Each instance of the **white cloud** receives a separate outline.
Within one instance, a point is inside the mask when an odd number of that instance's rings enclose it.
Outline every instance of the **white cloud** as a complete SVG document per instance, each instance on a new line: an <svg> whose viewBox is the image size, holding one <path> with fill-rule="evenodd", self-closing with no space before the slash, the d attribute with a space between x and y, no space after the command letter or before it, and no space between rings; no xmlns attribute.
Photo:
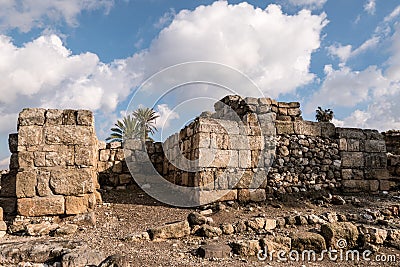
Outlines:
<svg viewBox="0 0 400 267"><path fill-rule="evenodd" d="M316 106L330 105L334 110L339 107L357 107L357 109L347 116L340 120L336 120L337 125L367 128L375 128L381 130L396 129L400 129L400 93L400 26L395 23L393 26L394 30L393 34L386 39L382 40L382 42L391 44L390 55L389 59L380 66L370 66L363 70L359 71L343 66L335 70L330 65L325 67L326 76L319 91L314 94L309 102L306 106L306 112L311 112ZM377 49L383 49L379 45ZM369 47L368 44L363 47Z"/></svg>
<svg viewBox="0 0 400 267"><path fill-rule="evenodd" d="M340 44L335 44L333 45L332 45L327 48L330 55L335 56L337 56L341 61L342 62L346 62L348 58L349 58L351 54L352 46L350 45L346 45L344 46Z"/></svg>
<svg viewBox="0 0 400 267"><path fill-rule="evenodd" d="M110 64L100 62L96 54L88 53L73 55L56 35L42 36L20 47L15 46L10 38L0 34L0 92L0 132L6 132L15 129L17 113L25 107L68 108L85 108L93 110L100 110L106 112L113 111L118 103L124 99L130 93L130 77L126 70L124 61L116 61Z"/></svg>
<svg viewBox="0 0 400 267"><path fill-rule="evenodd" d="M384 18L384 22L390 22L398 16L400 15L400 5L396 7L389 15Z"/></svg>
<svg viewBox="0 0 400 267"><path fill-rule="evenodd" d="M157 110L157 115L161 116L160 117L156 119L156 123L155 124L158 129L165 129L169 127L171 121L175 119L179 119L180 118L179 114L169 108L167 104L160 104L162 105L157 105L156 112Z"/></svg>
<svg viewBox="0 0 400 267"><path fill-rule="evenodd" d="M367 0L364 5L364 9L368 14L373 15L375 14L376 6L376 0Z"/></svg>
<svg viewBox="0 0 400 267"><path fill-rule="evenodd" d="M309 71L311 54L320 47L320 32L327 23L325 14L313 15L307 10L302 10L296 15L291 16L284 14L278 5L270 5L264 10L245 3L231 5L224 1L218 1L209 6L199 6L194 11L182 10L176 15L170 25L162 30L157 38L153 40L149 48L135 55L127 61L132 71L146 77L150 76L163 68L180 63L190 61L212 61L228 65L245 73L266 93L275 97L281 94L294 91L298 87L309 83L314 79L315 75Z"/></svg>
<svg viewBox="0 0 400 267"><path fill-rule="evenodd" d="M3 31L16 28L23 32L27 32L34 28L45 28L48 22L53 23L64 22L71 26L77 26L77 17L82 11L86 10L105 9L106 14L109 11L113 4L113 0L42 0L38 1L30 0L2 0L0 3L0 31Z"/></svg>
<svg viewBox="0 0 400 267"><path fill-rule="evenodd" d="M288 3L292 5L297 6L304 7L310 9L321 9L327 1L328 0L288 0Z"/></svg>
<svg viewBox="0 0 400 267"><path fill-rule="evenodd" d="M155 24L154 22L154 27L158 29L160 29L164 27L170 23L173 19L175 17L176 13L175 9L171 8L170 9L167 13L166 11L162 17L161 16Z"/></svg>

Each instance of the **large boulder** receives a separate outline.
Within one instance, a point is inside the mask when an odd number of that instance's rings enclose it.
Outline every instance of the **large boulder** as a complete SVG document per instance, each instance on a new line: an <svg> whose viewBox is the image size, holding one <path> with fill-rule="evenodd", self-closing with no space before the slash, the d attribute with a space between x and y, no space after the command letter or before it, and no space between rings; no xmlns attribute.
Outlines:
<svg viewBox="0 0 400 267"><path fill-rule="evenodd" d="M308 250L312 250L316 252L321 252L321 251L326 249L326 245L325 240L320 234L309 232L299 232L291 235L291 249L294 250L301 251Z"/></svg>
<svg viewBox="0 0 400 267"><path fill-rule="evenodd" d="M345 248L345 247L349 249L357 247L357 241L359 233L356 226L350 222L336 222L334 223L323 224L321 227L321 235L325 238L327 246L333 249L341 249Z"/></svg>
<svg viewBox="0 0 400 267"><path fill-rule="evenodd" d="M191 230L189 224L187 220L183 221L168 224L152 229L148 230L150 237L152 240L159 239L169 239L180 238L189 235Z"/></svg>

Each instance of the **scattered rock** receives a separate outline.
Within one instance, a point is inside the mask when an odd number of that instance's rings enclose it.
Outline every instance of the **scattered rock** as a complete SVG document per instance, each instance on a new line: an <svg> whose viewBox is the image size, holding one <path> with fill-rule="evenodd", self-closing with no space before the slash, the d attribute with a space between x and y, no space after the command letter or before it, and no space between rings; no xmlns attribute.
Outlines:
<svg viewBox="0 0 400 267"><path fill-rule="evenodd" d="M200 214L203 215L211 215L213 213L212 209L208 209L200 211Z"/></svg>
<svg viewBox="0 0 400 267"><path fill-rule="evenodd" d="M295 216L286 216L285 219L285 224L288 225L294 225L296 222Z"/></svg>
<svg viewBox="0 0 400 267"><path fill-rule="evenodd" d="M131 266L127 257L120 255L116 254L114 255L108 256L107 258L98 265L98 267L127 267Z"/></svg>
<svg viewBox="0 0 400 267"><path fill-rule="evenodd" d="M283 250L284 251L289 252L291 248L291 238L289 237L281 236L277 236L275 237L267 237L260 240L260 242L261 246L264 251L264 252L279 251Z"/></svg>
<svg viewBox="0 0 400 267"><path fill-rule="evenodd" d="M194 233L198 236L210 238L214 237L219 236L222 234L222 230L220 228L211 226L206 224L200 226L200 228Z"/></svg>
<svg viewBox="0 0 400 267"><path fill-rule="evenodd" d="M325 239L328 247L335 249L337 249L345 247L350 249L356 247L357 243L358 235L359 233L357 227L353 224L349 222L338 222L334 223L323 224L321 227L321 234ZM345 240L346 244L342 241Z"/></svg>
<svg viewBox="0 0 400 267"><path fill-rule="evenodd" d="M324 238L320 234L309 232L300 232L292 234L291 239L291 249L294 250L300 251L309 250L313 250L316 252L321 252L321 251L326 249L326 244Z"/></svg>
<svg viewBox="0 0 400 267"><path fill-rule="evenodd" d="M188 221L184 220L186 221L183 221L172 223L152 229L148 230L149 235L151 239L152 240L161 239L165 239L180 238L186 236L190 234L190 227Z"/></svg>
<svg viewBox="0 0 400 267"><path fill-rule="evenodd" d="M295 215L296 225L307 225L308 223L308 221L306 217L302 215L297 215L296 217Z"/></svg>
<svg viewBox="0 0 400 267"><path fill-rule="evenodd" d="M193 212L189 214L187 218L188 221L190 226L197 225L201 225L207 223L207 217L196 212Z"/></svg>
<svg viewBox="0 0 400 267"><path fill-rule="evenodd" d="M256 231L260 229L263 229L265 224L265 219L260 217L259 217L246 221L246 225L253 230Z"/></svg>
<svg viewBox="0 0 400 267"><path fill-rule="evenodd" d="M78 250L75 250L66 254L65 253L62 257L62 266L65 267L77 267L94 266L92 265L97 266L101 263L104 258L104 257L101 253L93 251L87 247L82 247Z"/></svg>
<svg viewBox="0 0 400 267"><path fill-rule="evenodd" d="M361 234L361 241L376 244L383 244L386 239L388 234L387 230L374 227L370 226L362 225L358 229Z"/></svg>
<svg viewBox="0 0 400 267"><path fill-rule="evenodd" d="M343 199L344 198L338 195L333 195L331 201L332 204L337 205L345 205L346 203L347 202Z"/></svg>
<svg viewBox="0 0 400 267"><path fill-rule="evenodd" d="M57 224L52 224L49 222L41 222L43 223L35 224L28 224L26 227L26 233L31 236L38 236L49 235L50 232L53 231L59 227Z"/></svg>
<svg viewBox="0 0 400 267"><path fill-rule="evenodd" d="M230 247L232 248L232 252L235 254L242 256L252 256L257 255L257 254L261 249L260 245L258 240L241 240L237 241L230 243Z"/></svg>
<svg viewBox="0 0 400 267"><path fill-rule="evenodd" d="M150 240L150 237L148 232L144 232L140 233L137 233L126 236L122 238L121 239L121 240L126 241L133 241L146 240Z"/></svg>
<svg viewBox="0 0 400 267"><path fill-rule="evenodd" d="M392 229L388 231L388 233L387 240L388 244L395 248L400 249L400 230L396 229Z"/></svg>
<svg viewBox="0 0 400 267"><path fill-rule="evenodd" d="M222 231L223 234L229 235L234 233L235 231L233 225L231 224L225 223L227 224L222 224L220 227Z"/></svg>
<svg viewBox="0 0 400 267"><path fill-rule="evenodd" d="M278 217L276 220L276 224L278 228L284 228L285 224L285 219L282 217Z"/></svg>
<svg viewBox="0 0 400 267"><path fill-rule="evenodd" d="M198 256L205 258L226 258L230 257L231 249L231 247L227 245L223 244L212 244L208 245L204 245L198 248L197 253Z"/></svg>
<svg viewBox="0 0 400 267"><path fill-rule="evenodd" d="M246 222L240 221L235 225L235 232L237 233L241 233L247 231L247 227L245 223Z"/></svg>
<svg viewBox="0 0 400 267"><path fill-rule="evenodd" d="M275 219L266 219L265 221L265 225L264 229L267 230L272 230L276 228L277 224Z"/></svg>
<svg viewBox="0 0 400 267"><path fill-rule="evenodd" d="M78 227L77 225L73 224L64 224L55 230L53 235L56 236L60 236L71 235L75 233L77 231Z"/></svg>

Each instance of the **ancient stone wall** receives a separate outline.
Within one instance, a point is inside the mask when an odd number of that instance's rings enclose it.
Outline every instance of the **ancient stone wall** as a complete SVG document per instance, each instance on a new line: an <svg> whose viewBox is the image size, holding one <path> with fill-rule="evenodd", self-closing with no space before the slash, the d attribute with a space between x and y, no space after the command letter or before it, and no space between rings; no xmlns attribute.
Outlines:
<svg viewBox="0 0 400 267"><path fill-rule="evenodd" d="M199 187L201 192L225 192L224 200L237 199L242 201L255 200L264 200L268 194L283 194L325 189L351 192L389 190L398 187L400 172L400 135L395 130L382 134L375 130L339 128L330 123L304 121L301 116L300 104L296 102L277 102L268 98L242 98L238 96L227 96L215 104L215 112L205 112L177 133L167 138L164 143L142 142L138 140L125 140L123 148L120 142L108 143L98 142L94 130L92 113L84 110L64 110L24 109L20 114L18 122L18 133L9 135L9 147L11 152L10 171L1 176L0 204L6 214L14 212L24 216L65 215L83 213L92 209L96 201L98 182L103 186L124 188L135 181L132 177L152 180L157 173L170 183L186 187ZM150 173L154 176L141 176L142 173Z"/></svg>
<svg viewBox="0 0 400 267"><path fill-rule="evenodd" d="M94 129L94 119L91 111L83 110L60 110L35 108L33 109L25 109L19 114L18 125L18 134L11 134L9 138L9 146L12 153L9 174L1 178L0 205L9 213L13 212L16 207L17 214L25 216L64 215L70 215L88 212L93 209L96 203L96 190L99 186L97 180L97 140Z"/></svg>

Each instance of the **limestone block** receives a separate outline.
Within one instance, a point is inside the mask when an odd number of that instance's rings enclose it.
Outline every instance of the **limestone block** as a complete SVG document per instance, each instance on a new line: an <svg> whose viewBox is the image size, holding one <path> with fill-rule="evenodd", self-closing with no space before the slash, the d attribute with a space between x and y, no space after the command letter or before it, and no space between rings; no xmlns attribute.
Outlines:
<svg viewBox="0 0 400 267"><path fill-rule="evenodd" d="M64 146L60 147L59 147L57 151L46 152L45 157L45 163L47 167L64 166L70 166L74 165L74 152L73 147L69 147Z"/></svg>
<svg viewBox="0 0 400 267"><path fill-rule="evenodd" d="M364 157L362 152L341 152L342 163L342 167L346 168L357 167L363 167L364 165Z"/></svg>
<svg viewBox="0 0 400 267"><path fill-rule="evenodd" d="M363 143L361 142L365 142L363 140L353 139L346 139L347 141L347 151L352 152L359 152L364 150L363 147Z"/></svg>
<svg viewBox="0 0 400 267"><path fill-rule="evenodd" d="M117 149L115 155L115 159L116 161L120 161L124 160L125 156L124 154L124 150L122 148L118 148L120 149Z"/></svg>
<svg viewBox="0 0 400 267"><path fill-rule="evenodd" d="M352 192L358 192L362 191L365 192L374 192L378 191L379 187L379 181L377 180L343 180L342 182L342 186L343 186L345 191Z"/></svg>
<svg viewBox="0 0 400 267"><path fill-rule="evenodd" d="M339 140L339 150L342 151L347 151L347 139L345 138L341 138L337 140Z"/></svg>
<svg viewBox="0 0 400 267"><path fill-rule="evenodd" d="M334 124L325 122L320 122L321 126L321 136L327 138L331 138L335 137L336 132L336 128Z"/></svg>
<svg viewBox="0 0 400 267"><path fill-rule="evenodd" d="M46 171L39 171L39 172L37 176L37 181L36 190L37 194L41 197L49 196L52 195L52 194L49 183L50 177L50 172Z"/></svg>
<svg viewBox="0 0 400 267"><path fill-rule="evenodd" d="M258 101L259 104L262 105L270 105L272 104L272 100L269 98L259 98Z"/></svg>
<svg viewBox="0 0 400 267"><path fill-rule="evenodd" d="M375 140L380 140L384 139L384 137L378 130L368 129L364 129L363 131L366 137L366 139Z"/></svg>
<svg viewBox="0 0 400 267"><path fill-rule="evenodd" d="M92 176L94 175L90 168L82 168L80 169L73 169L55 170L51 171L50 178L50 185L52 190L55 194L68 195L77 195L82 194L89 193L93 192L94 188L93 180Z"/></svg>
<svg viewBox="0 0 400 267"><path fill-rule="evenodd" d="M204 188L202 189L210 190L214 189L214 181L215 179L214 175L214 171L210 170L205 170L207 171L201 171L196 173L195 176L195 186L198 186Z"/></svg>
<svg viewBox="0 0 400 267"><path fill-rule="evenodd" d="M3 221L3 209L4 208L0 207L0 221Z"/></svg>
<svg viewBox="0 0 400 267"><path fill-rule="evenodd" d="M206 132L208 133L198 132L200 133L195 133L193 136L193 147L194 149L199 148L207 148L211 147L211 143L210 139L211 139L210 133Z"/></svg>
<svg viewBox="0 0 400 267"><path fill-rule="evenodd" d="M63 110L55 109L48 109L46 113L46 119L45 123L49 125L62 125L63 121Z"/></svg>
<svg viewBox="0 0 400 267"><path fill-rule="evenodd" d="M19 126L44 125L45 118L45 114L46 110L42 108L25 108L27 109L23 109L19 114L18 123Z"/></svg>
<svg viewBox="0 0 400 267"><path fill-rule="evenodd" d="M237 168L239 165L239 151L235 150L229 150L230 155L229 160L228 164L227 162L227 167L233 168Z"/></svg>
<svg viewBox="0 0 400 267"><path fill-rule="evenodd" d="M294 129L293 124L292 122L276 121L275 126L276 124L276 132L278 135L285 134L294 134Z"/></svg>
<svg viewBox="0 0 400 267"><path fill-rule="evenodd" d="M18 150L18 134L16 133L11 133L13 134L9 134L8 143L10 152L12 153L16 153Z"/></svg>
<svg viewBox="0 0 400 267"><path fill-rule="evenodd" d="M33 168L34 164L34 157L33 152L18 152L17 157L18 155L18 167L24 169L28 169Z"/></svg>
<svg viewBox="0 0 400 267"><path fill-rule="evenodd" d="M46 152L35 151L37 152L33 152L34 158L34 166L37 167L45 167L46 165L46 160L45 158Z"/></svg>
<svg viewBox="0 0 400 267"><path fill-rule="evenodd" d="M225 201L236 200L237 198L237 190L232 190L226 189L228 190L218 190L200 191L196 191L195 195L193 196L193 200L200 205L207 204L217 200L220 201Z"/></svg>
<svg viewBox="0 0 400 267"><path fill-rule="evenodd" d="M263 114L271 112L271 106L269 105L264 105L260 106L257 106L257 113L259 114Z"/></svg>
<svg viewBox="0 0 400 267"><path fill-rule="evenodd" d="M278 107L278 114L281 115L285 115L283 116L288 115L288 109L285 107L286 108L282 107Z"/></svg>
<svg viewBox="0 0 400 267"><path fill-rule="evenodd" d="M10 161L9 166L10 170L11 170L15 169L14 170L19 168L18 157L18 153L12 153L10 157Z"/></svg>
<svg viewBox="0 0 400 267"><path fill-rule="evenodd" d="M59 215L64 214L65 210L65 201L63 196L50 196L46 197L22 198L17 199L17 214L24 216L36 216L55 215Z"/></svg>
<svg viewBox="0 0 400 267"><path fill-rule="evenodd" d="M251 188L251 186L253 182L253 178L254 174L252 170L246 170L238 173L240 173L240 179L234 187L234 188L241 189L247 189Z"/></svg>
<svg viewBox="0 0 400 267"><path fill-rule="evenodd" d="M280 121L284 121L288 122L292 121L292 117L290 116L282 115L278 115L276 118L276 120Z"/></svg>
<svg viewBox="0 0 400 267"><path fill-rule="evenodd" d="M17 173L16 178L16 195L18 198L33 197L36 195L37 174L34 170L30 171L25 171Z"/></svg>
<svg viewBox="0 0 400 267"><path fill-rule="evenodd" d="M357 179L357 180L364 179L364 172L361 170L346 169L342 169L342 179L346 180L350 180Z"/></svg>
<svg viewBox="0 0 400 267"><path fill-rule="evenodd" d="M65 199L65 212L67 215L71 215L85 213L90 211L94 209L96 203L96 199L94 194L85 194L87 195L75 196L66 196Z"/></svg>
<svg viewBox="0 0 400 267"><path fill-rule="evenodd" d="M239 150L239 168L249 168L253 165L250 164L252 163L251 152L250 150Z"/></svg>
<svg viewBox="0 0 400 267"><path fill-rule="evenodd" d="M92 112L88 110L78 110L77 113L77 124L79 125L90 126L94 125L94 117Z"/></svg>
<svg viewBox="0 0 400 267"><path fill-rule="evenodd" d="M305 121L297 121L295 122L294 123L294 130L295 134L311 136L321 136L321 132L322 126L321 124L317 122Z"/></svg>
<svg viewBox="0 0 400 267"><path fill-rule="evenodd" d="M339 138L356 139L365 140L366 138L366 137L362 129L354 128L336 128L336 132Z"/></svg>
<svg viewBox="0 0 400 267"><path fill-rule="evenodd" d="M366 154L365 157L365 167L374 168L386 168L387 166L387 157L386 153L372 153L370 154Z"/></svg>
<svg viewBox="0 0 400 267"><path fill-rule="evenodd" d="M229 135L229 147L233 149L242 150L250 150L250 143L249 136L245 135Z"/></svg>
<svg viewBox="0 0 400 267"><path fill-rule="evenodd" d="M290 116L300 116L301 114L301 110L298 108L288 108L287 110L287 114Z"/></svg>
<svg viewBox="0 0 400 267"><path fill-rule="evenodd" d="M226 170L217 169L215 175L215 188L218 189L222 189L220 190L226 189L230 189L229 185L229 181L228 176L229 175Z"/></svg>
<svg viewBox="0 0 400 267"><path fill-rule="evenodd" d="M246 202L250 201L255 202L261 202L266 200L266 193L264 189L255 189L251 190L247 189L238 189L238 200L242 202Z"/></svg>
<svg viewBox="0 0 400 267"><path fill-rule="evenodd" d="M54 144L75 145L85 145L87 146L96 144L96 140L93 128L85 126L65 125L60 126L57 125L53 126L44 126L44 136L46 144L50 144L50 145Z"/></svg>
<svg viewBox="0 0 400 267"><path fill-rule="evenodd" d="M80 166L94 166L94 165L97 160L95 157L95 151L93 146L75 146L74 157L75 161L75 165Z"/></svg>
<svg viewBox="0 0 400 267"><path fill-rule="evenodd" d="M77 123L77 112L76 110L72 110L66 109L67 110L63 110L63 125L76 125Z"/></svg>
<svg viewBox="0 0 400 267"><path fill-rule="evenodd" d="M31 126L23 126L19 128L18 133L18 145L21 146L36 146L42 143L42 126L33 125Z"/></svg>
<svg viewBox="0 0 400 267"><path fill-rule="evenodd" d="M100 150L99 153L99 160L105 162L107 162L109 160L110 156L110 149L102 149L104 150Z"/></svg>
<svg viewBox="0 0 400 267"><path fill-rule="evenodd" d="M386 152L386 145L384 140L366 140L365 143L365 151L368 152L375 152L379 153Z"/></svg>
<svg viewBox="0 0 400 267"><path fill-rule="evenodd" d="M199 147L205 147L205 145L209 145L208 143L209 142L210 142L210 147L212 148L223 149L228 149L230 148L229 137L228 135L222 134L211 133L210 137L211 137L209 141L208 142L207 141L205 138L201 140Z"/></svg>

